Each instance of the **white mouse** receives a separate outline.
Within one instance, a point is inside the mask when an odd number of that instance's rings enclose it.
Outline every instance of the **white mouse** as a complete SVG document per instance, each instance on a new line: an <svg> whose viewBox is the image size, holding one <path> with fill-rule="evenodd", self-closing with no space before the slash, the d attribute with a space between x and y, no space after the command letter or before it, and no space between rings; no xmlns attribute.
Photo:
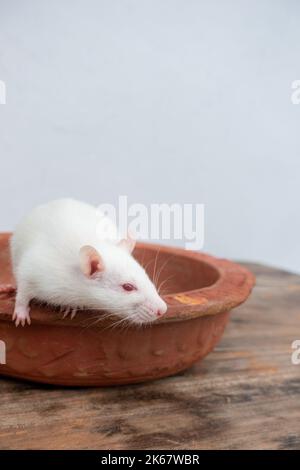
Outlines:
<svg viewBox="0 0 300 470"><path fill-rule="evenodd" d="M143 268L131 255L136 242L129 237L119 241L111 234L118 233L113 223L96 208L87 204L70 199L61 199L37 207L21 222L15 231L11 240L12 265L17 284L16 302L13 316L16 326L30 324L30 300L35 299L75 312L79 308L84 308L108 311L129 322L139 324L153 321L167 311L167 306L158 293L154 285Z"/></svg>

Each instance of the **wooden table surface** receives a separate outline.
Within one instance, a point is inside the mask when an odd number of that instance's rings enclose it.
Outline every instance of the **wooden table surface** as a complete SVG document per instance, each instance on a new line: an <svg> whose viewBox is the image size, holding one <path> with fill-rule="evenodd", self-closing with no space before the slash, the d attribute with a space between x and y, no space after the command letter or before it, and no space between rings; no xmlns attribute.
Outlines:
<svg viewBox="0 0 300 470"><path fill-rule="evenodd" d="M144 384L109 388L79 389L67 389L44 386L0 378L0 449L222 449L300 449L300 365L292 365L291 358L293 341L300 338L300 276L259 265L246 264L257 275L257 285L247 303L233 311L230 322L222 340L213 353L189 370L177 376Z"/></svg>

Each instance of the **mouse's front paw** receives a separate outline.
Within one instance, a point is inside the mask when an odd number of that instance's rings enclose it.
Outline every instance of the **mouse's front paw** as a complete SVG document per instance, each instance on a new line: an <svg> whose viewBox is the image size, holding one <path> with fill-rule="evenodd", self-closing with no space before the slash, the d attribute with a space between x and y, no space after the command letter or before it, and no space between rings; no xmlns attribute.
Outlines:
<svg viewBox="0 0 300 470"><path fill-rule="evenodd" d="M15 323L16 328L20 323L24 327L27 321L28 325L32 324L31 323L30 314L30 310L28 306L16 306L14 311L12 319Z"/></svg>
<svg viewBox="0 0 300 470"><path fill-rule="evenodd" d="M60 311L63 313L63 317L61 318L65 319L69 314L72 320L76 315L77 313L77 308L65 307L61 307Z"/></svg>

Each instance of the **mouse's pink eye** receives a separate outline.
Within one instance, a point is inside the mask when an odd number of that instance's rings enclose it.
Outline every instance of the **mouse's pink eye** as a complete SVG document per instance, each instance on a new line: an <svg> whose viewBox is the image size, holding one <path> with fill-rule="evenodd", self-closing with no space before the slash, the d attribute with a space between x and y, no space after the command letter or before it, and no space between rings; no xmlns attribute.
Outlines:
<svg viewBox="0 0 300 470"><path fill-rule="evenodd" d="M134 290L138 290L137 289L134 285L129 283L126 283L122 285L122 286L124 290L129 292Z"/></svg>

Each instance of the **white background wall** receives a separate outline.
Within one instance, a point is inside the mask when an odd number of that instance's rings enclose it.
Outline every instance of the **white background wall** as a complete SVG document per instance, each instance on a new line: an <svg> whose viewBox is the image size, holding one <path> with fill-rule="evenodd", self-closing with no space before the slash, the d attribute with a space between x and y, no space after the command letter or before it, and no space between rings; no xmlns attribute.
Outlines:
<svg viewBox="0 0 300 470"><path fill-rule="evenodd" d="M299 235L300 105L291 105L291 82L300 78L300 2L295 0L215 1L190 0L34 1L2 1L0 5L0 79L7 83L7 104L0 106L0 230L11 230L25 212L38 203L62 196L73 196L93 203L116 202L118 194L127 194L130 202L198 202L206 204L205 250L220 256L259 261L300 271L300 250Z"/></svg>

